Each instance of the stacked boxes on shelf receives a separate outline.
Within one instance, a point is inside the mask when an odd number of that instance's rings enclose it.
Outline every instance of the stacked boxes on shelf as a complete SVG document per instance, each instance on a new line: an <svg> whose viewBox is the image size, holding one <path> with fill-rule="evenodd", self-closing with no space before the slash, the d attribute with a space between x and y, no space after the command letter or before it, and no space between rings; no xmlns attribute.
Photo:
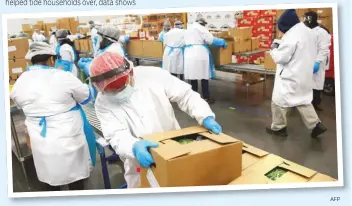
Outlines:
<svg viewBox="0 0 352 206"><path fill-rule="evenodd" d="M26 53L28 52L29 48L28 38L16 38L14 39L9 39L8 42L8 53L9 73L10 85L13 85L15 82L26 69L28 65L28 63L26 59L25 58Z"/></svg>

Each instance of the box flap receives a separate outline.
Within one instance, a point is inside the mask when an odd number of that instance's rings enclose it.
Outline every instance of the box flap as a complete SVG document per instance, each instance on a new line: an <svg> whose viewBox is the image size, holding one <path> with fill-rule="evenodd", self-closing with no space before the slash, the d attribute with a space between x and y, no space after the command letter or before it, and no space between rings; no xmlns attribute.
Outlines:
<svg viewBox="0 0 352 206"><path fill-rule="evenodd" d="M201 126L193 126L195 127L190 127L178 130L169 131L160 133L157 133L149 135L144 136L141 138L145 139L158 142L176 137L199 133L203 132L208 131L207 129Z"/></svg>
<svg viewBox="0 0 352 206"><path fill-rule="evenodd" d="M261 160L257 163L251 166L244 170L244 171L246 174L254 172L259 175L261 175L265 177L265 173L266 174L276 167L282 164L283 163L283 159L281 157L271 154L270 154L266 156Z"/></svg>
<svg viewBox="0 0 352 206"><path fill-rule="evenodd" d="M337 180L329 176L319 173L318 173L312 177L308 182L332 182Z"/></svg>
<svg viewBox="0 0 352 206"><path fill-rule="evenodd" d="M308 168L302 166L287 160L284 160L283 164L282 164L279 166L285 169L289 170L293 172L301 175L307 178L310 178L314 176L317 172Z"/></svg>
<svg viewBox="0 0 352 206"><path fill-rule="evenodd" d="M210 139L219 143L225 144L229 143L233 143L240 142L240 141L230 136L226 135L222 133L218 135L210 133L211 132L203 132L199 134L203 136L204 136Z"/></svg>
<svg viewBox="0 0 352 206"><path fill-rule="evenodd" d="M242 170L244 170L249 167L253 165L259 161L260 159L261 158L250 153L243 153L242 156Z"/></svg>
<svg viewBox="0 0 352 206"><path fill-rule="evenodd" d="M251 174L243 175L239 177L227 185L231 185L248 184L268 184L269 180L264 176L253 173L254 174Z"/></svg>
<svg viewBox="0 0 352 206"><path fill-rule="evenodd" d="M259 156L257 157L262 157L269 154L269 153L265 151L258 148L252 146L245 143L243 143L243 150L254 155Z"/></svg>
<svg viewBox="0 0 352 206"><path fill-rule="evenodd" d="M183 145L171 143L165 143L167 144L162 144L157 148L151 149L154 151L162 157L163 159L168 160L185 155L189 154L191 151L189 148L185 147L183 147Z"/></svg>

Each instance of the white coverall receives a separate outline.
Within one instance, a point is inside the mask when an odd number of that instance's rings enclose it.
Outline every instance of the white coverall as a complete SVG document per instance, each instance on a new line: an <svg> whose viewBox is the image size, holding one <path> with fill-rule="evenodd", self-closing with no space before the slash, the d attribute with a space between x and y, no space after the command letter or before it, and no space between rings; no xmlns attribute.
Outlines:
<svg viewBox="0 0 352 206"><path fill-rule="evenodd" d="M57 40L55 36L56 35L51 35L49 42L53 50L55 51L58 43L57 44Z"/></svg>
<svg viewBox="0 0 352 206"><path fill-rule="evenodd" d="M34 163L38 179L42 182L55 186L67 185L76 181L88 178L92 169L88 145L86 139L83 129L83 122L79 111L68 111L78 103L86 101L89 97L89 88L72 75L66 72L55 69L42 69L35 66L32 66L30 71L24 72L14 85L10 96L17 106L21 108L26 116L25 123L29 133ZM45 138L41 136L42 126L39 126L40 116L46 116L47 126L47 133Z"/></svg>
<svg viewBox="0 0 352 206"><path fill-rule="evenodd" d="M168 32L164 35L164 43L165 47L163 57L163 69L165 69L171 73L174 74L184 74L183 67L183 51L185 44L184 38L185 30L177 28L173 28Z"/></svg>
<svg viewBox="0 0 352 206"><path fill-rule="evenodd" d="M38 34L37 37L37 42L44 42L46 39L46 37L42 34Z"/></svg>
<svg viewBox="0 0 352 206"><path fill-rule="evenodd" d="M318 72L313 75L314 84L313 85L313 89L318 90L322 90L324 89L325 75L325 71L329 69L329 64L330 50L329 48L331 44L331 35L325 30L319 26L316 27L312 29L316 34L317 35L318 51L316 62L320 62L320 67L318 71Z"/></svg>
<svg viewBox="0 0 352 206"><path fill-rule="evenodd" d="M96 28L92 28L94 29L91 29L91 38L92 42L93 54L96 54L97 50L98 51L100 44L98 40L99 39L98 36L98 30ZM96 42L95 40L96 38Z"/></svg>
<svg viewBox="0 0 352 206"><path fill-rule="evenodd" d="M34 42L38 42L39 40L38 41L39 35L37 32L34 32L32 36L33 43Z"/></svg>
<svg viewBox="0 0 352 206"><path fill-rule="evenodd" d="M68 44L62 44L60 48L60 55L63 61L64 60L69 61L73 63L72 70L72 74L77 77L79 76L78 70L74 62L75 54L73 48Z"/></svg>
<svg viewBox="0 0 352 206"><path fill-rule="evenodd" d="M184 36L186 47L184 53L184 78L191 80L200 80L204 79L207 80L212 77L211 74L211 70L209 62L209 51L205 47L200 45L208 44L212 44L214 38L212 34L203 26L198 23L199 22L195 22L189 26L189 27L186 31ZM194 46L187 46L192 45Z"/></svg>
<svg viewBox="0 0 352 206"><path fill-rule="evenodd" d="M312 88L313 68L317 55L317 41L315 33L302 23L298 23L283 35L282 40L279 47L270 51L270 53L274 61L277 65L277 68L272 98L272 102L273 122L271 126L273 130L279 130L287 126L286 114L289 108L297 107L307 128L313 129L320 121L311 103L312 102L313 94Z"/></svg>
<svg viewBox="0 0 352 206"><path fill-rule="evenodd" d="M216 117L207 103L202 99L198 93L193 92L190 85L173 76L168 72L158 67L142 66L138 66L133 69L134 75L134 92L127 102L120 104L99 92L95 105L96 113L100 121L104 136L120 157L124 163L126 181L129 188L134 188L140 184L139 173L135 170L139 167L132 151L133 146L138 137L145 135L172 130L181 129L175 117L174 111L171 102L176 102L181 110L185 112L196 119L200 125L206 117L211 116Z"/></svg>

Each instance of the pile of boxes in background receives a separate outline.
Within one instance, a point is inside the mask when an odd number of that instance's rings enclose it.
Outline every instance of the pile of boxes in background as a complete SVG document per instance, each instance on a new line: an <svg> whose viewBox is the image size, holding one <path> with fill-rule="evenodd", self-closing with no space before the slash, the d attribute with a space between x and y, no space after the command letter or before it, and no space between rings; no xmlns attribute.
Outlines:
<svg viewBox="0 0 352 206"><path fill-rule="evenodd" d="M28 38L16 38L14 39L9 39L8 42L8 53L9 73L9 85L13 85L15 82L21 75L26 69L28 65L28 63L25 57L29 49Z"/></svg>

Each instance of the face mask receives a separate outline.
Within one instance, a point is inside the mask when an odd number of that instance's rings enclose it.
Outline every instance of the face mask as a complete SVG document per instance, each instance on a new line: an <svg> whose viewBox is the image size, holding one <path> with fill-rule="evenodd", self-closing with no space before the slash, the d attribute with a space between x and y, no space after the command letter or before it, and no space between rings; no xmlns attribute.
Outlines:
<svg viewBox="0 0 352 206"><path fill-rule="evenodd" d="M122 103L130 99L130 98L134 91L134 88L130 85L128 84L125 89L121 91L116 93L114 92L109 93L105 93L105 95L106 95L114 101L119 102L117 103Z"/></svg>

